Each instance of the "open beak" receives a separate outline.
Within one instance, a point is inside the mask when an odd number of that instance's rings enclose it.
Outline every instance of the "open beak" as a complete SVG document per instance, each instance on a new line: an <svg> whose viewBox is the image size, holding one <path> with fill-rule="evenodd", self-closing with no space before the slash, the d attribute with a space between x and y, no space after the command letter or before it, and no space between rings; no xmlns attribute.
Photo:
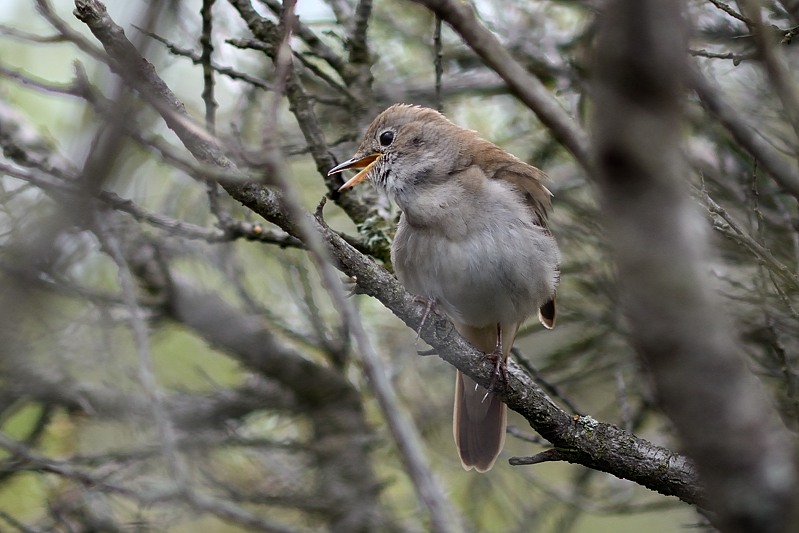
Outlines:
<svg viewBox="0 0 799 533"><path fill-rule="evenodd" d="M328 176L349 169L363 169L353 177L342 185L339 189L339 192L352 187L365 179L371 169L381 156L378 152L364 157L350 159L336 166L328 172Z"/></svg>

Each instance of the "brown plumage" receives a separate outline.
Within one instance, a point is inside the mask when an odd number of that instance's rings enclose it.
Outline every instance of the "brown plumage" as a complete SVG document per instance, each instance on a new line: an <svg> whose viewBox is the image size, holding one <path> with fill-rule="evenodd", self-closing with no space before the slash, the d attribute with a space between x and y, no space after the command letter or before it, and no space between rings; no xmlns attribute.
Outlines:
<svg viewBox="0 0 799 533"><path fill-rule="evenodd" d="M376 186L386 190L402 211L391 255L398 278L410 292L429 298L451 318L459 332L478 349L505 362L521 323L537 310L542 324L550 329L555 323L555 292L558 282L559 251L546 222L551 194L543 185L546 175L469 130L457 126L433 109L397 104L380 114L370 125L354 157L331 170L331 174L350 168L364 169L341 187L348 188L368 177ZM495 395L476 385L473 380L457 372L453 432L463 466L483 473L493 466L505 440L506 407Z"/></svg>

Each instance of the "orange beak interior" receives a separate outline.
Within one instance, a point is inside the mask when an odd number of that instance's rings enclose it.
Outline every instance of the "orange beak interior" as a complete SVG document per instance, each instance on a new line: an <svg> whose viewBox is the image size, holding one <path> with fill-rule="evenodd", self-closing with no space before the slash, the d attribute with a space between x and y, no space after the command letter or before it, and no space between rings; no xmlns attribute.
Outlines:
<svg viewBox="0 0 799 533"><path fill-rule="evenodd" d="M330 170L328 176L349 169L363 169L342 185L338 190L341 191L350 188L364 180L373 166L379 159L382 154L376 153L357 159L354 158L344 162Z"/></svg>

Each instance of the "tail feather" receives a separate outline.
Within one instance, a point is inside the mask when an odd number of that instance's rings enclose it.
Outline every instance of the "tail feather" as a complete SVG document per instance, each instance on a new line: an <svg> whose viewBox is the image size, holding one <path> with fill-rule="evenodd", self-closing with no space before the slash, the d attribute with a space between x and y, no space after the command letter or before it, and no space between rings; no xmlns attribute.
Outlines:
<svg viewBox="0 0 799 533"><path fill-rule="evenodd" d="M460 372L457 371L453 419L453 435L464 469L469 470L473 468L479 472L485 472L491 469L504 445L507 414L507 408L501 400ZM459 332L477 348L487 353L492 352L496 346L496 325L480 328L456 324ZM518 324L508 325L502 324L503 357L507 358L518 329Z"/></svg>
<svg viewBox="0 0 799 533"><path fill-rule="evenodd" d="M553 329L555 325L556 314L555 295L553 295L551 299L550 299L540 307L538 316L541 323L548 329Z"/></svg>
<svg viewBox="0 0 799 533"><path fill-rule="evenodd" d="M506 424L506 406L499 398L480 387L473 380L457 371L456 388L453 421L453 433L463 468L470 471L472 468L481 473L491 469L504 445Z"/></svg>

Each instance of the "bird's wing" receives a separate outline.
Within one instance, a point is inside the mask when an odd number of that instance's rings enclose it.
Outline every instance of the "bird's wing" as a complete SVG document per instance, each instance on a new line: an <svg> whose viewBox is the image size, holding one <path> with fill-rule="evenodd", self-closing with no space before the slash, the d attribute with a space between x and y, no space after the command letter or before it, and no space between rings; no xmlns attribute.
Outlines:
<svg viewBox="0 0 799 533"><path fill-rule="evenodd" d="M551 206L551 193L543 184L549 179L544 172L512 156L494 144L477 137L474 142L481 145L471 147L467 150L479 150L482 154L480 167L489 179L503 180L513 185L524 198L525 202L535 214L538 224L548 230L547 223L548 212Z"/></svg>
<svg viewBox="0 0 799 533"><path fill-rule="evenodd" d="M542 184L549 179L544 172L508 154L494 144L482 139L477 138L472 141L480 145L469 147L469 151L477 149L484 155L481 159L481 168L489 179L503 180L513 185L520 194L535 216L536 223L551 235L547 222L548 212L551 207L551 192ZM556 316L555 293L539 309L539 320L547 329L554 328ZM559 278L559 267L555 275Z"/></svg>
<svg viewBox="0 0 799 533"><path fill-rule="evenodd" d="M551 204L551 193L541 182L548 179L544 172L521 161L513 162L496 169L490 177L507 181L516 187L523 196L525 201L535 214L539 224L548 230L547 222L548 214Z"/></svg>

